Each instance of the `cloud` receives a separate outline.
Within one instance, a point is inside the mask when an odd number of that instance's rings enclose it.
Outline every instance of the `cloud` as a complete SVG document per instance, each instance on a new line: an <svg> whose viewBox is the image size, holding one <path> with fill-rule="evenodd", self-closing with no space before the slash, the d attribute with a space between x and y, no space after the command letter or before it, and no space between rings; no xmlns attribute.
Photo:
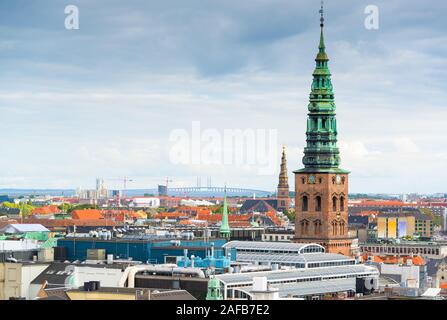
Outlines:
<svg viewBox="0 0 447 320"><path fill-rule="evenodd" d="M293 187L292 171L300 168L305 139L308 97L319 35L318 6L315 1L263 0L236 3L223 0L208 2L191 0L149 1L73 1L80 9L80 30L70 31L64 29L63 3L31 3L19 0L0 3L0 70L0 135L7 144L0 158L0 166L7 169L0 174L0 187L62 187L93 186L96 176L112 177L133 176L133 187L154 187L168 176L180 185L195 185L197 176L212 176L213 183L272 190L276 188L279 165L272 175L259 175L255 167L175 165L169 162L169 134L176 129L190 130L193 121L199 121L204 129L275 129L278 133L278 151L282 143L287 146L289 181ZM444 192L445 135L447 91L445 87L447 39L443 32L444 20L442 13L447 4L436 2L378 1L381 23L378 31L364 29L364 8L369 1L347 0L340 3L327 3L325 39L334 83L342 165L351 171L351 192Z"/></svg>

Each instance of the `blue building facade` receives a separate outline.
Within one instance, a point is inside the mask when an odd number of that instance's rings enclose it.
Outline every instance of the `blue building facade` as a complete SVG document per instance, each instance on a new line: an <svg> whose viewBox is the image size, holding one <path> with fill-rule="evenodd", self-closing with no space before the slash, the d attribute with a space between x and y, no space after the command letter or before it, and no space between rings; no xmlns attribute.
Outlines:
<svg viewBox="0 0 447 320"><path fill-rule="evenodd" d="M165 263L166 257L183 256L186 248L188 251L188 256L193 255L205 259L213 246L215 251L215 256L223 253L222 246L228 241L225 239L212 239L208 241L198 240L180 240L175 244L170 240L131 240L116 238L108 240L93 238L65 238L63 239L58 239L58 247L64 247L66 250L66 258L71 261L78 260L87 260L87 249L105 249L107 255L112 253L115 259L131 259L135 261L141 261L144 263Z"/></svg>

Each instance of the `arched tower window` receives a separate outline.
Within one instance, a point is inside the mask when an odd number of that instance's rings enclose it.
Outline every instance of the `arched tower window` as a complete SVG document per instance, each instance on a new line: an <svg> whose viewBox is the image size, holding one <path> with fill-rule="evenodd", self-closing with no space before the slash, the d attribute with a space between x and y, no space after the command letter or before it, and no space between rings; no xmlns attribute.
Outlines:
<svg viewBox="0 0 447 320"><path fill-rule="evenodd" d="M303 196L302 201L302 211L308 211L308 198L307 196Z"/></svg>
<svg viewBox="0 0 447 320"><path fill-rule="evenodd" d="M301 223L302 234L306 234L308 233L308 229L309 223L307 220L301 220L300 225Z"/></svg>
<svg viewBox="0 0 447 320"><path fill-rule="evenodd" d="M334 221L332 223L332 235L336 236L337 234L337 223L338 222Z"/></svg>
<svg viewBox="0 0 447 320"><path fill-rule="evenodd" d="M345 200L344 196L341 196L340 199L340 211L344 211L344 204Z"/></svg>
<svg viewBox="0 0 447 320"><path fill-rule="evenodd" d="M340 233L342 236L345 232L345 224L343 220L340 224Z"/></svg>
<svg viewBox="0 0 447 320"><path fill-rule="evenodd" d="M332 210L334 211L337 211L337 198L334 196L333 195L332 202L332 208L333 206Z"/></svg>
<svg viewBox="0 0 447 320"><path fill-rule="evenodd" d="M315 201L315 211L321 211L321 196L316 196Z"/></svg>
<svg viewBox="0 0 447 320"><path fill-rule="evenodd" d="M321 234L321 228L322 224L320 220L315 220L314 223L314 230L316 235L317 235Z"/></svg>

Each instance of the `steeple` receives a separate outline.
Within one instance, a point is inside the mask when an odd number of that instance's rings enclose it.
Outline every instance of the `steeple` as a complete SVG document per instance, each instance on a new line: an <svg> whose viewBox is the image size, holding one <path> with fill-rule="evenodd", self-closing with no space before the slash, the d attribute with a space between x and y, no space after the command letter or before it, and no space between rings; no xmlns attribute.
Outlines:
<svg viewBox="0 0 447 320"><path fill-rule="evenodd" d="M226 238L230 238L230 229L228 219L228 210L226 198L226 187L225 187L223 204L222 219L220 229L220 233L221 237Z"/></svg>
<svg viewBox="0 0 447 320"><path fill-rule="evenodd" d="M285 146L283 145L282 153L281 166L280 170L278 187L277 194L277 209L280 211L288 210L290 205L289 188L288 180L287 163L286 159Z"/></svg>
<svg viewBox="0 0 447 320"><path fill-rule="evenodd" d="M318 62L321 61L325 61L326 63L326 68L327 66L327 61L329 60L327 55L325 51L324 34L324 16L323 1L321 1L321 7L320 12L319 10L321 16L320 19L320 39L318 49L319 47L319 51L316 58L317 64L317 68L318 66Z"/></svg>
<svg viewBox="0 0 447 320"><path fill-rule="evenodd" d="M329 58L326 52L326 48L324 40L324 9L322 0L320 12L320 37L317 56L315 60L316 64L313 74L313 81L311 87L311 92L309 98L307 127L306 134L306 140L307 144L304 150L303 164L305 168L297 171L300 172L347 172L339 168L340 160L337 144L336 107L334 100L334 95L331 78L331 74L328 65Z"/></svg>
<svg viewBox="0 0 447 320"><path fill-rule="evenodd" d="M281 165L279 179L278 188L283 187L289 188L288 182L287 165L285 150L285 146L283 144L282 152Z"/></svg>
<svg viewBox="0 0 447 320"><path fill-rule="evenodd" d="M303 160L304 168L299 170L295 171L295 236L294 241L300 243L317 243L325 247L327 253L351 254L352 239L349 234L348 223L348 203L349 185L348 178L349 172L339 168L340 158L337 142L336 107L334 100L334 95L328 63L329 59L326 50L324 35L324 13L323 2L320 11L320 36L317 55L315 59L316 65L313 74L313 80L309 97L306 139L306 145Z"/></svg>

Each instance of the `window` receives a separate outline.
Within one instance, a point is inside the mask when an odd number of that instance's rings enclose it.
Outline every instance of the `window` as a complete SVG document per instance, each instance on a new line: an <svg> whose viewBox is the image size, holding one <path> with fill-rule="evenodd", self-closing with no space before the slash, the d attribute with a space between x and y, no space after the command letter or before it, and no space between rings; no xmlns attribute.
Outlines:
<svg viewBox="0 0 447 320"><path fill-rule="evenodd" d="M308 198L307 196L303 196L302 201L302 211L308 211Z"/></svg>
<svg viewBox="0 0 447 320"><path fill-rule="evenodd" d="M343 195L342 197L341 195L340 200L340 211L344 211L344 200L345 200Z"/></svg>
<svg viewBox="0 0 447 320"><path fill-rule="evenodd" d="M316 220L314 223L314 228L316 236L317 235L321 234L321 228L322 224L320 220Z"/></svg>
<svg viewBox="0 0 447 320"><path fill-rule="evenodd" d="M321 211L321 196L316 196L315 201L315 211Z"/></svg>
<svg viewBox="0 0 447 320"><path fill-rule="evenodd" d="M332 233L334 236L337 235L337 229L338 225L337 227L337 222L333 221L332 224Z"/></svg>
<svg viewBox="0 0 447 320"><path fill-rule="evenodd" d="M306 220L302 220L301 223L302 232L303 234L307 234L308 232L308 228L309 222Z"/></svg>
<svg viewBox="0 0 447 320"><path fill-rule="evenodd" d="M334 196L332 199L332 208L333 206L332 210L334 211L337 211L337 198Z"/></svg>

